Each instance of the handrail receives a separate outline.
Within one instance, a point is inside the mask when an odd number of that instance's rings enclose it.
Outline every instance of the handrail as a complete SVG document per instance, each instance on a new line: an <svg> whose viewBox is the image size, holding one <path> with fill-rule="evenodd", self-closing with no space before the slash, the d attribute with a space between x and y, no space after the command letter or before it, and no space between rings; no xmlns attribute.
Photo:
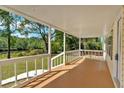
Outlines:
<svg viewBox="0 0 124 93"><path fill-rule="evenodd" d="M51 58L51 68L55 68L64 64L63 60L64 52L61 53Z"/></svg>
<svg viewBox="0 0 124 93"><path fill-rule="evenodd" d="M40 55L27 56L14 58L8 59L4 59L0 60L0 65L5 64L9 62L10 63L11 61L11 63L16 61L17 62L21 62L27 60L34 60L35 58L46 57L44 56L49 56L49 54L38 54Z"/></svg>
<svg viewBox="0 0 124 93"><path fill-rule="evenodd" d="M64 52L61 53L51 58L51 60L53 60L65 54L64 53Z"/></svg>
<svg viewBox="0 0 124 93"><path fill-rule="evenodd" d="M88 51L99 52L103 52L103 50L83 50L83 49L80 51Z"/></svg>
<svg viewBox="0 0 124 93"><path fill-rule="evenodd" d="M80 50L73 50L69 51L64 52L67 53L78 52Z"/></svg>
<svg viewBox="0 0 124 93"><path fill-rule="evenodd" d="M100 50L81 50L80 53L81 51L81 56L83 56L87 58L88 57L89 58L103 60L104 58L103 57L103 53L106 51Z"/></svg>

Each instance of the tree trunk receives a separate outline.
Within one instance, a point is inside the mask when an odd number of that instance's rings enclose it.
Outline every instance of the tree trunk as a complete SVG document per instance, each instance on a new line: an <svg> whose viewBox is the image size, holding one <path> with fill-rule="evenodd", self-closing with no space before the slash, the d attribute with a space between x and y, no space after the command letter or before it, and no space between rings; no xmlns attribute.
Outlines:
<svg viewBox="0 0 124 93"><path fill-rule="evenodd" d="M45 42L46 52L47 54L48 52L48 42Z"/></svg>
<svg viewBox="0 0 124 93"><path fill-rule="evenodd" d="M10 47L11 45L10 41L11 37L10 27L10 23L9 22L7 23L8 27L7 25L8 37L8 53L7 58L10 59L11 57L10 51L11 51Z"/></svg>

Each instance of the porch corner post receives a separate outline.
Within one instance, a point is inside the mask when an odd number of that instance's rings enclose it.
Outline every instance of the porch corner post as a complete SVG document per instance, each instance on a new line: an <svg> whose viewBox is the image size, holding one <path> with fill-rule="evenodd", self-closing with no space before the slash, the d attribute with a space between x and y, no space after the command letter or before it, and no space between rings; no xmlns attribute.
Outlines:
<svg viewBox="0 0 124 93"><path fill-rule="evenodd" d="M79 38L79 56L81 56L81 38Z"/></svg>
<svg viewBox="0 0 124 93"><path fill-rule="evenodd" d="M106 44L104 40L103 45L103 56L105 62L106 60ZM105 37L104 38L105 40Z"/></svg>
<svg viewBox="0 0 124 93"><path fill-rule="evenodd" d="M66 47L65 49L66 43L66 33L64 31L63 38L63 53L64 51L63 60L64 66L66 63Z"/></svg>
<svg viewBox="0 0 124 93"><path fill-rule="evenodd" d="M51 27L49 25L48 36L48 56L49 54L48 63L48 71L51 71Z"/></svg>

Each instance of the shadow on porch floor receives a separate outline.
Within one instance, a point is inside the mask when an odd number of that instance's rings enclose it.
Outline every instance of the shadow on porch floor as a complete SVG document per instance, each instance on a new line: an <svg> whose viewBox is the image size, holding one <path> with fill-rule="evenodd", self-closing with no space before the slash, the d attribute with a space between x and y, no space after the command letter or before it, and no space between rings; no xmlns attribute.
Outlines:
<svg viewBox="0 0 124 93"><path fill-rule="evenodd" d="M25 87L35 88L33 87L40 88L40 87L47 88L114 88L114 85L110 75L110 73L107 65L106 62L101 61L97 60L90 59L86 59L84 60L82 59L72 64L67 64L69 65L59 67L53 70L49 73L45 74L45 75L34 78L33 81L30 82L23 86L23 87L27 88Z"/></svg>

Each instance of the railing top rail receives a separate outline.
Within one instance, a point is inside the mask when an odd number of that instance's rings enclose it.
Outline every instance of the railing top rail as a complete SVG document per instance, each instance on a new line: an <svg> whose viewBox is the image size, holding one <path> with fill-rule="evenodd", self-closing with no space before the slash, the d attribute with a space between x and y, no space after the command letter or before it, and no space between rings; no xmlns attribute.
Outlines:
<svg viewBox="0 0 124 93"><path fill-rule="evenodd" d="M58 57L59 57L65 53L63 52L51 58L51 60L53 60L57 58Z"/></svg>
<svg viewBox="0 0 124 93"><path fill-rule="evenodd" d="M99 52L103 52L103 50L80 50L83 51L88 51Z"/></svg>
<svg viewBox="0 0 124 93"><path fill-rule="evenodd" d="M49 56L49 54L40 54L38 55L29 56L19 57L15 58L7 59L0 60L0 65L7 63L14 62L20 62L28 60L35 60L37 58Z"/></svg>
<svg viewBox="0 0 124 93"><path fill-rule="evenodd" d="M66 53L70 53L77 52L80 50L73 50L69 51L66 51Z"/></svg>

